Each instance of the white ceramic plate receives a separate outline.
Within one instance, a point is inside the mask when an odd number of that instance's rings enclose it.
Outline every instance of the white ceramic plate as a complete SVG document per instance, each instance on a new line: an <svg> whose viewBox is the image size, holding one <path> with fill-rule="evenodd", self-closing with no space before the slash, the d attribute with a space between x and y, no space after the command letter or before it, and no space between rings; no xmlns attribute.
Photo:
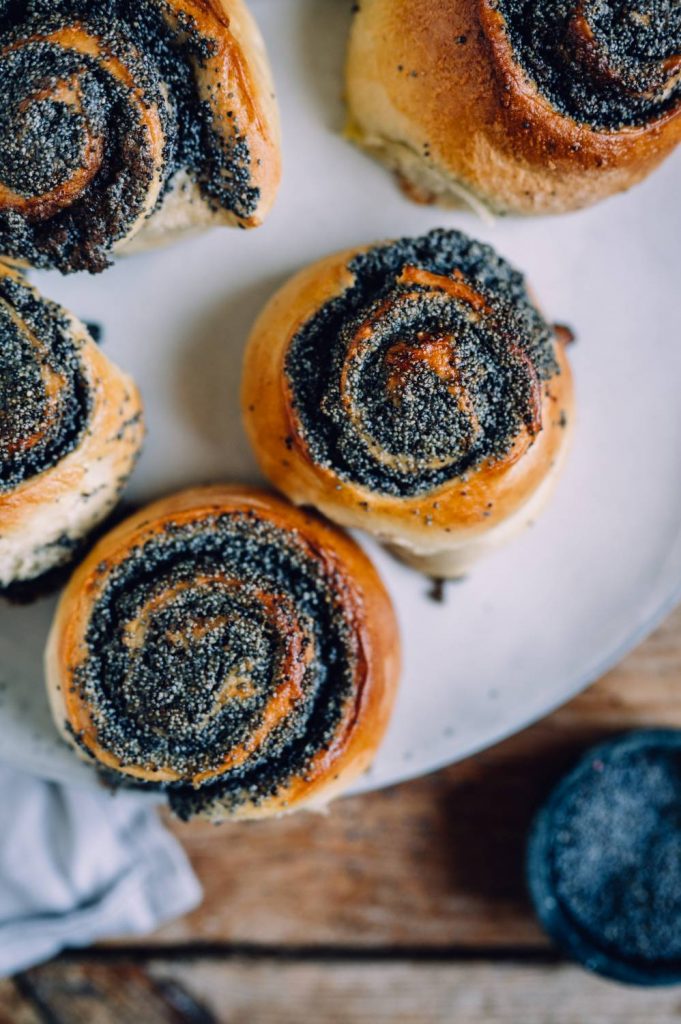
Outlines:
<svg viewBox="0 0 681 1024"><path fill-rule="evenodd" d="M285 175L279 202L264 229L216 232L152 254L128 259L99 277L34 274L41 289L87 319L103 323L105 352L133 373L145 394L149 431L148 445L128 493L137 502L184 485L217 480L257 481L258 475L241 427L238 400L241 352L251 323L268 296L293 270L329 251L382 238L421 233L437 225L455 226L489 241L527 273L549 317L573 325L579 338L571 353L576 374L579 415L573 452L552 504L534 528L480 566L466 582L448 586L445 605L428 599L429 584L368 543L392 594L404 632L405 672L397 710L383 750L360 788L375 788L428 772L507 736L571 697L618 660L655 625L681 596L681 356L679 304L681 218L679 153L640 188L585 212L557 219L507 220L486 226L470 214L415 206L402 197L385 172L342 139L342 65L349 3L345 0L252 0L272 57L283 115ZM43 601L27 608L0 607L0 756L35 773L59 780L94 781L95 776L56 740L44 698L41 658L53 602Z"/></svg>

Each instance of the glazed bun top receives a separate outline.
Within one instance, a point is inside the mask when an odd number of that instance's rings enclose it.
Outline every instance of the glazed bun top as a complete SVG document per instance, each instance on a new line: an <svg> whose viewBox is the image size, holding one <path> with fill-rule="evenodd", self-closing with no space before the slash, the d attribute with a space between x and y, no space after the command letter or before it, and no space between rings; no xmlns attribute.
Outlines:
<svg viewBox="0 0 681 1024"><path fill-rule="evenodd" d="M54 304L41 298L16 275L9 273L0 266L0 494L11 490L48 469L76 448L88 424L91 410L91 397L69 320L63 310Z"/></svg>
<svg viewBox="0 0 681 1024"><path fill-rule="evenodd" d="M483 24L503 18L516 57L530 78L544 95L563 113L597 130L603 130L642 125L664 114L677 105L681 96L681 7L676 0L483 0Z"/></svg>
<svg viewBox="0 0 681 1024"><path fill-rule="evenodd" d="M97 272L109 265L113 247L129 240L158 208L181 170L209 207L245 227L258 224L270 203L278 178L276 113L258 35L238 0L23 0L0 0L0 253L33 266Z"/></svg>
<svg viewBox="0 0 681 1024"><path fill-rule="evenodd" d="M330 468L338 478L387 495L409 497L425 493L487 465L513 462L527 449L542 426L542 405L546 382L559 372L554 346L554 333L529 299L522 276L489 247L458 232L437 230L423 237L381 244L356 254L347 263L351 284L304 323L290 342L285 363L285 379L297 447L303 447L316 465Z"/></svg>
<svg viewBox="0 0 681 1024"><path fill-rule="evenodd" d="M352 540L323 521L264 493L241 488L216 486L181 492L142 510L103 538L73 576L62 597L48 651L48 672L58 725L85 755L113 771L150 783L171 785L171 805L184 818L220 807L219 813L238 814L253 803L279 811L335 780L341 770L361 771L382 735L396 682L398 638L390 601L371 563Z"/></svg>

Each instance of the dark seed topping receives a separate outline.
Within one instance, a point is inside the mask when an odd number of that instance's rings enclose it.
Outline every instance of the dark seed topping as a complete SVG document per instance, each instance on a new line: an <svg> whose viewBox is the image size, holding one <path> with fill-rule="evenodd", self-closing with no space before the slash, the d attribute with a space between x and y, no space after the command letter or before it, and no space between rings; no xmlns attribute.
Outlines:
<svg viewBox="0 0 681 1024"><path fill-rule="evenodd" d="M681 4L676 0L495 0L505 18L510 36L518 57L541 91L553 101L562 112L596 129L616 129L626 125L639 125L662 114L677 103L681 94Z"/></svg>
<svg viewBox="0 0 681 1024"><path fill-rule="evenodd" d="M641 984L679 982L681 972L681 733L671 729L641 730L610 740L588 752L570 774L562 781L536 819L530 842L528 861L530 886L540 918L557 941L591 968L621 980Z"/></svg>
<svg viewBox="0 0 681 1024"><path fill-rule="evenodd" d="M303 439L315 463L332 468L337 475L380 492L405 496L426 492L450 480L464 476L486 461L505 458L523 428L533 434L541 428L540 409L543 384L557 372L552 332L528 299L522 276L489 248L455 231L435 231L426 236L377 246L350 261L354 284L319 310L294 337L287 356L286 372Z"/></svg>
<svg viewBox="0 0 681 1024"><path fill-rule="evenodd" d="M182 525L168 524L164 532L134 548L124 562L109 572L104 590L94 607L87 635L88 657L75 673L74 683L92 709L99 743L126 765L163 766L179 773L169 792L172 806L186 818L215 802L237 804L269 795L308 768L314 755L332 744L348 700L357 699L358 639L346 608L347 585L339 571L322 561L296 532L287 532L252 514L233 512ZM272 723L266 712L280 689L294 679L299 682L286 714ZM231 755L233 765L216 780L218 770ZM206 773L197 789L188 783L199 773Z"/></svg>
<svg viewBox="0 0 681 1024"><path fill-rule="evenodd" d="M204 37L190 16L173 20L173 7L164 0L25 0L0 2L0 183L15 195L0 202L0 252L41 267L55 267L65 272L76 270L102 271L110 262L112 248L148 210L150 193L160 183L159 205L179 170L188 171L210 204L247 218L257 207L259 191L251 185L249 147L235 118L228 139L214 124L213 101L222 105L222 97L200 95L196 74L215 51L214 41ZM141 111L157 111L164 146L159 165ZM74 27L87 33L96 52L84 51L58 37L64 27Z"/></svg>
<svg viewBox="0 0 681 1024"><path fill-rule="evenodd" d="M13 278L0 277L0 492L9 490L54 465L75 448L88 423L90 408L87 383L83 377L79 355L71 337L68 324L59 308L53 303L38 299L28 287Z"/></svg>

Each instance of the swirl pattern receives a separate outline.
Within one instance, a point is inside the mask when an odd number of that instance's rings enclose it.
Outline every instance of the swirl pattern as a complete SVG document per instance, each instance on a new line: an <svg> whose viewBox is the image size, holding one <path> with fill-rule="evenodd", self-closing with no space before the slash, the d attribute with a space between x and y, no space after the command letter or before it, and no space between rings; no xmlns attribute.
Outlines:
<svg viewBox="0 0 681 1024"><path fill-rule="evenodd" d="M374 248L353 258L348 266L355 283L320 309L293 337L286 359L286 385L293 414L292 431L317 465L329 467L340 477L381 493L405 496L426 492L449 480L463 477L485 463L509 462L521 456L541 428L543 384L557 372L552 332L528 299L522 277L487 247L456 232L436 231L420 239L407 239Z"/></svg>
<svg viewBox="0 0 681 1024"><path fill-rule="evenodd" d="M674 0L495 0L487 3L503 14L517 55L541 90L567 114L595 129L617 129L627 125L641 125L663 114L678 102L681 92L681 6Z"/></svg>
<svg viewBox="0 0 681 1024"><path fill-rule="evenodd" d="M38 298L33 290L14 276L0 274L0 493L7 492L54 465L76 447L89 421L91 400L79 356L63 312L54 304Z"/></svg>
<svg viewBox="0 0 681 1024"><path fill-rule="evenodd" d="M0 102L0 252L36 266L96 272L109 265L113 246L131 238L162 202L179 171L188 173L209 206L230 212L243 227L250 223L260 201L246 129L259 118L249 98L241 55L221 5L207 0L106 0L95 5L84 0L14 0L0 4L0 76L4 85Z"/></svg>
<svg viewBox="0 0 681 1024"><path fill-rule="evenodd" d="M302 775L307 782L344 752L366 700L369 684L368 653L361 623L363 596L337 554L321 549L305 528L306 517L270 501L212 509L204 504L190 511L144 516L110 558L98 563L83 591L94 595L82 636L69 656L70 677L62 686L69 732L87 755L125 775L167 788L172 807L183 818L218 807L232 813L245 803L255 804L285 789ZM286 516L296 516L297 528L287 526Z"/></svg>

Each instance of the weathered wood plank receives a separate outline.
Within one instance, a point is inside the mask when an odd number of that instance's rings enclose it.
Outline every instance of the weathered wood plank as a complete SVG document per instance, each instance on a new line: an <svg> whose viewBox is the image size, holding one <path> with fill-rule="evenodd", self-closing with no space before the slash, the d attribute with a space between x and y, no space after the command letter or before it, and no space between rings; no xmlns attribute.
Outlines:
<svg viewBox="0 0 681 1024"><path fill-rule="evenodd" d="M43 1024L33 1005L27 997L23 995L14 981L8 979L0 980L0 1024Z"/></svg>
<svg viewBox="0 0 681 1024"><path fill-rule="evenodd" d="M27 972L20 979L21 988L49 1024L212 1024L215 1017L173 979L173 968L168 964L156 980L143 966L124 959L111 964L88 960L80 962L68 959L55 961Z"/></svg>
<svg viewBox="0 0 681 1024"><path fill-rule="evenodd" d="M526 1024L678 1024L681 1001L678 991L634 991L605 982L569 966L527 967L510 964L346 964L213 963L200 962L194 965L172 965L172 976L188 993L199 993L219 1024L322 1024ZM165 977L169 968L162 964L151 966L155 978Z"/></svg>
<svg viewBox="0 0 681 1024"><path fill-rule="evenodd" d="M31 981L51 1024L281 1024L471 1024L661 1024L678 1023L681 1004L679 990L635 990L611 984L566 965L529 966L516 963L451 963L318 961L282 961L276 958L226 959L203 958L194 960L152 960L142 969L125 963L57 962L29 973Z"/></svg>
<svg viewBox="0 0 681 1024"><path fill-rule="evenodd" d="M173 831L182 839L205 886L206 900L196 913L165 928L158 936L159 942L190 941L382 948L396 946L534 947L544 944L526 903L522 870L524 839L533 811L561 773L586 745L614 732L643 725L681 724L681 614L678 610L661 629L606 678L547 719L488 752L436 775L366 797L339 801L327 817L302 816L254 825L220 826L172 824Z"/></svg>

